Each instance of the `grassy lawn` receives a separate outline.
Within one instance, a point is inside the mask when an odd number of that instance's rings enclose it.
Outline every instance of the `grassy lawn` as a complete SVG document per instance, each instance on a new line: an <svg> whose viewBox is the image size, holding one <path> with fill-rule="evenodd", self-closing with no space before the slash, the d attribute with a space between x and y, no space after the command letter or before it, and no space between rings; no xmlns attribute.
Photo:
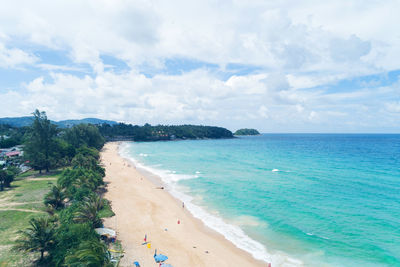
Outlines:
<svg viewBox="0 0 400 267"><path fill-rule="evenodd" d="M111 217L115 215L111 208L110 202L108 200L104 199L104 204L103 208L99 211L99 216L100 218L104 218Z"/></svg>
<svg viewBox="0 0 400 267"><path fill-rule="evenodd" d="M18 231L27 228L30 218L45 215L43 201L44 195L48 192L52 185L56 183L56 180L61 171L56 171L49 174L38 175L37 172L29 171L17 177L13 183L11 188L0 193L0 267L7 266L31 266L34 255L29 255L24 253L11 251L11 249L18 234ZM51 178L41 180L41 178Z"/></svg>
<svg viewBox="0 0 400 267"><path fill-rule="evenodd" d="M20 203L23 202L30 202L43 201L44 196L56 182L56 180L42 180L27 179L23 180L20 180L13 183L13 186L10 191L14 193L11 197L11 201Z"/></svg>

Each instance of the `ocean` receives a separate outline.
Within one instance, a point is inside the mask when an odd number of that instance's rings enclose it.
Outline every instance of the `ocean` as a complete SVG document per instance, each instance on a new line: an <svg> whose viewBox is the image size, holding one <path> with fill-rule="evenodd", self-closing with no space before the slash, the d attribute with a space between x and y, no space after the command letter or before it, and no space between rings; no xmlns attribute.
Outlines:
<svg viewBox="0 0 400 267"><path fill-rule="evenodd" d="M237 246L249 252L256 258L270 262L274 266L400 266L400 135L362 134L264 134L262 135L220 140L193 140L162 142L124 142L120 149L121 155L134 161L137 166L158 175L172 194L184 202L187 209L208 226L222 234Z"/></svg>

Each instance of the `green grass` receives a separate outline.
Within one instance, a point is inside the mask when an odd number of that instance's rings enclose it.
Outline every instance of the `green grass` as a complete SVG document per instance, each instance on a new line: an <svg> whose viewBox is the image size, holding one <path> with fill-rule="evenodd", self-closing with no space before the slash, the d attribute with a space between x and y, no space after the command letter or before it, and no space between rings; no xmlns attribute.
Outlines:
<svg viewBox="0 0 400 267"><path fill-rule="evenodd" d="M23 178L27 178L26 177L35 175L39 172L33 170L29 170L29 171L19 174L16 178L16 180Z"/></svg>
<svg viewBox="0 0 400 267"><path fill-rule="evenodd" d="M31 256L24 253L13 251L12 248L15 240L18 236L18 231L27 228L29 224L29 220L40 215L39 213L24 212L11 210L9 211L0 211L0 266L4 265L5 266L22 266L29 266L29 264L32 260Z"/></svg>
<svg viewBox="0 0 400 267"><path fill-rule="evenodd" d="M104 199L104 203L103 210L102 208L99 212L99 216L100 218L104 218L111 217L115 215L111 208L110 202L108 200Z"/></svg>
<svg viewBox="0 0 400 267"><path fill-rule="evenodd" d="M30 219L36 217L45 215L45 207L43 203L44 196L56 182L56 180L35 180L35 178L57 178L61 171L52 172L51 174L37 176L36 172L30 171L21 175L12 183L12 187L2 192L0 192L0 267L7 266L32 266L33 260L39 256L34 253L29 254L15 251L11 249L18 235L18 231L25 229L28 227ZM19 211L17 209L31 210L40 212ZM6 204L21 203L21 205L8 205ZM14 209L12 210L1 210L2 209Z"/></svg>
<svg viewBox="0 0 400 267"><path fill-rule="evenodd" d="M46 173L44 170L41 175L39 172L34 170L30 170L26 172L19 174L15 179L16 181L21 180L28 177L32 178L51 178L60 175L64 169L62 168L58 169L49 171L51 172Z"/></svg>
<svg viewBox="0 0 400 267"><path fill-rule="evenodd" d="M56 180L52 181L46 180L21 180L13 182L11 189L14 193L11 199L12 202L30 202L43 201L44 196L56 182Z"/></svg>

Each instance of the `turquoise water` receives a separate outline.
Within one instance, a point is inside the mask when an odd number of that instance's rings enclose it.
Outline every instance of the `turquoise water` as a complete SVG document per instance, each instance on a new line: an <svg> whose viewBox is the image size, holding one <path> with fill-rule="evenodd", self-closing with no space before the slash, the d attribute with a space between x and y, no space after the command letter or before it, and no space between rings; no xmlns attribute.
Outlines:
<svg viewBox="0 0 400 267"><path fill-rule="evenodd" d="M400 135L273 134L222 140L206 140L140 143L125 143L120 153L135 159L136 163L159 175L173 194L182 199L194 215L201 218L211 227L219 231L238 246L248 251L258 258L273 262L273 266L400 266Z"/></svg>

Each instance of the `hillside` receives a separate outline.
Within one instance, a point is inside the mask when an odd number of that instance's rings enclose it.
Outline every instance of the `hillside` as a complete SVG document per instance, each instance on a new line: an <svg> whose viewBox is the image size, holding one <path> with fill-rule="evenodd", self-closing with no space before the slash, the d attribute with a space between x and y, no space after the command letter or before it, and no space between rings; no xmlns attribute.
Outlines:
<svg viewBox="0 0 400 267"><path fill-rule="evenodd" d="M192 125L163 125L151 126L149 123L142 126L120 123L119 124L113 125L104 124L99 126L100 133L108 140L123 140L146 141L174 140L187 139L210 139L233 138L232 132L224 128L212 126Z"/></svg>
<svg viewBox="0 0 400 267"><path fill-rule="evenodd" d="M54 124L62 128L68 128L74 125L76 125L82 123L87 123L92 124L99 125L104 123L112 125L117 124L117 122L108 120L104 120L95 118L83 118L85 119L75 120L70 120L54 121L50 121ZM22 127L31 125L31 124L33 120L33 116L25 116L23 117L10 117L0 118L0 124L6 124L15 127Z"/></svg>

